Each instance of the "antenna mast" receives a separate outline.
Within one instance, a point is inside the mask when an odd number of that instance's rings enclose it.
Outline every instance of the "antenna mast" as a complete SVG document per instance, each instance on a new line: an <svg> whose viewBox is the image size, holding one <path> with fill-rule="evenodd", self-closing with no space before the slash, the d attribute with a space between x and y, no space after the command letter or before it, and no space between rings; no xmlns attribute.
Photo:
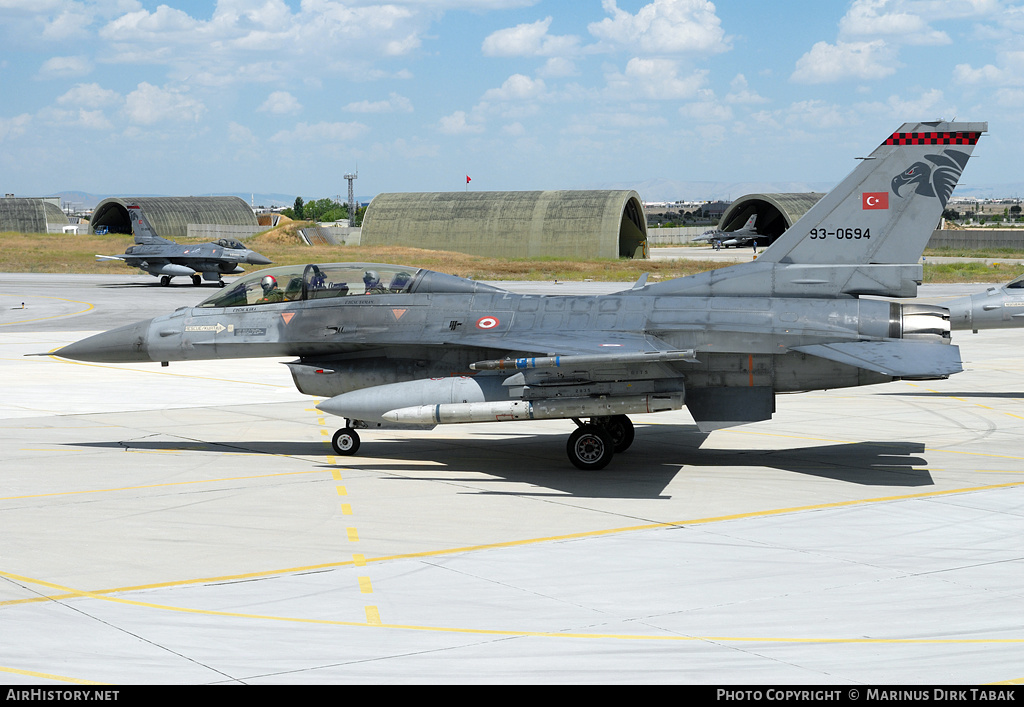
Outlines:
<svg viewBox="0 0 1024 707"><path fill-rule="evenodd" d="M354 193L354 180L358 178L358 171L345 174L344 177L348 182L348 199L349 227L355 227L356 211Z"/></svg>

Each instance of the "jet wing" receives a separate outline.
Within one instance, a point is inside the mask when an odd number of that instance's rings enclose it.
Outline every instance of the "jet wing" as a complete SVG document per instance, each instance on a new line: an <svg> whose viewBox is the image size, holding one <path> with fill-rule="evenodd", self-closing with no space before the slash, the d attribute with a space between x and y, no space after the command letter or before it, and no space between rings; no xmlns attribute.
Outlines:
<svg viewBox="0 0 1024 707"><path fill-rule="evenodd" d="M958 346L919 341L897 340L874 341L843 342L792 347L793 350L896 377L908 378L946 376L963 371Z"/></svg>

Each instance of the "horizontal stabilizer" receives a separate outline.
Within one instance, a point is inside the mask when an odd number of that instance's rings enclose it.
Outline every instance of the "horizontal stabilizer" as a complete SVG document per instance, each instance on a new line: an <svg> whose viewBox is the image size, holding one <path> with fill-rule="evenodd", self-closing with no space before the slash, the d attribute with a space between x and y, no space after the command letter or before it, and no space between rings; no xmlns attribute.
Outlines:
<svg viewBox="0 0 1024 707"><path fill-rule="evenodd" d="M904 378L930 378L947 376L963 371L958 347L954 345L917 341L896 340L844 342L793 347L793 350L890 376Z"/></svg>

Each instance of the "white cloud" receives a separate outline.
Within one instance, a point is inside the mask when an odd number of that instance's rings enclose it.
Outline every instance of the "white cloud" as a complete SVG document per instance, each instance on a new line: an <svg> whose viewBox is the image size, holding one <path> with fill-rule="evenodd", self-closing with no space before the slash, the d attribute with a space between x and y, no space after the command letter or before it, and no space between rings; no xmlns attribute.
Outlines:
<svg viewBox="0 0 1024 707"><path fill-rule="evenodd" d="M125 107L130 122L147 125L163 122L197 122L206 109L201 102L186 95L184 90L175 88L161 88L145 82L139 84L137 89L128 94L125 100Z"/></svg>
<svg viewBox="0 0 1024 707"><path fill-rule="evenodd" d="M725 98L726 102L734 104L757 104L767 102L767 99L761 96L756 92L749 89L748 82L743 74L738 74L730 83L730 91Z"/></svg>
<svg viewBox="0 0 1024 707"><path fill-rule="evenodd" d="M484 132L484 127L477 123L471 123L467 122L467 115L465 111L456 111L452 114L441 118L439 126L440 132L450 135L475 134Z"/></svg>
<svg viewBox="0 0 1024 707"><path fill-rule="evenodd" d="M507 57L563 55L575 51L579 42L576 36L554 36L547 34L552 21L552 16L542 20L528 24L520 24L515 27L496 31L484 39L481 50L485 56Z"/></svg>
<svg viewBox="0 0 1024 707"><path fill-rule="evenodd" d="M46 124L64 129L75 128L90 130L111 130L114 126L101 110L87 110L83 108L68 110L53 108L47 108L40 112L39 116Z"/></svg>
<svg viewBox="0 0 1024 707"><path fill-rule="evenodd" d="M813 128L829 130L846 127L850 124L847 117L838 106L819 100L808 100L794 103L788 108L784 119L787 124L793 125L803 128Z"/></svg>
<svg viewBox="0 0 1024 707"><path fill-rule="evenodd" d="M116 103L120 103L122 97L115 91L102 88L99 84L91 83L89 84L78 84L57 98L57 103L61 105L75 105L87 108L99 108L109 106Z"/></svg>
<svg viewBox="0 0 1024 707"><path fill-rule="evenodd" d="M75 37L84 37L88 35L87 28L92 22L93 17L83 6L73 3L68 6L51 21L46 23L42 35L45 39L54 40L63 40Z"/></svg>
<svg viewBox="0 0 1024 707"><path fill-rule="evenodd" d="M791 80L801 83L826 83L850 79L859 80L879 79L895 73L898 65L891 50L881 39L868 42L845 42L839 41L834 45L823 41L815 43L810 51L805 54L797 61L795 70L791 76Z"/></svg>
<svg viewBox="0 0 1024 707"><path fill-rule="evenodd" d="M0 141L18 137L25 133L32 121L30 114L22 114L11 118L4 118L0 117Z"/></svg>
<svg viewBox="0 0 1024 707"><path fill-rule="evenodd" d="M83 76L91 72L93 67L91 62L85 56L57 56L46 60L40 67L39 76L43 78L66 78Z"/></svg>
<svg viewBox="0 0 1024 707"><path fill-rule="evenodd" d="M551 57L540 70L537 72L539 76L547 78L560 78L578 75L580 73L574 61L563 57Z"/></svg>
<svg viewBox="0 0 1024 707"><path fill-rule="evenodd" d="M636 96L657 99L686 99L693 98L706 81L708 70L697 70L686 76L679 77L679 66L676 61L668 59L649 59L633 58L627 64L624 74L612 73L607 76L608 90L614 95L631 97Z"/></svg>
<svg viewBox="0 0 1024 707"><path fill-rule="evenodd" d="M406 113L413 112L412 102L409 99L396 93L392 92L387 100L381 101L359 101L348 104L342 109L350 112L365 113L386 113L401 112Z"/></svg>
<svg viewBox="0 0 1024 707"><path fill-rule="evenodd" d="M204 24L182 11L162 4L152 13L144 9L127 13L113 20L100 30L99 37L107 41L154 41L164 45L172 38L180 39L186 36L198 37L202 32Z"/></svg>
<svg viewBox="0 0 1024 707"><path fill-rule="evenodd" d="M256 109L261 112L266 112L277 115L283 115L296 114L302 110L302 106L294 96L289 91L275 91L267 96L267 99Z"/></svg>
<svg viewBox="0 0 1024 707"><path fill-rule="evenodd" d="M841 37L859 38L864 37L889 37L904 44L921 45L939 45L948 44L952 41L946 33L932 29L922 16L913 10L921 9L934 17L934 9L920 4L916 8L910 3L887 0L855 0L846 15L841 19L839 27Z"/></svg>
<svg viewBox="0 0 1024 707"><path fill-rule="evenodd" d="M730 43L723 31L713 3L703 0L656 0L644 6L634 15L618 8L615 0L603 0L602 6L611 17L587 26L593 36L612 45L645 54L703 53L716 53L730 50Z"/></svg>
<svg viewBox="0 0 1024 707"><path fill-rule="evenodd" d="M252 145L257 142L256 138L252 130L247 127L232 121L228 125L228 138L230 142L246 145Z"/></svg>
<svg viewBox="0 0 1024 707"><path fill-rule="evenodd" d="M685 119L699 123L719 123L732 120L734 116L731 108L718 102L711 91L701 91L701 100L685 104L679 108L679 114Z"/></svg>
<svg viewBox="0 0 1024 707"><path fill-rule="evenodd" d="M325 143L350 141L356 139L368 130L366 125L356 122L338 123L321 122L312 125L305 123L298 123L293 130L278 131L270 140L277 142L291 143L295 142L313 145Z"/></svg>
<svg viewBox="0 0 1024 707"><path fill-rule="evenodd" d="M541 79L533 79L522 74L515 74L507 78L500 88L493 88L486 91L483 97L483 101L524 101L539 98L544 95L546 87L545 82Z"/></svg>

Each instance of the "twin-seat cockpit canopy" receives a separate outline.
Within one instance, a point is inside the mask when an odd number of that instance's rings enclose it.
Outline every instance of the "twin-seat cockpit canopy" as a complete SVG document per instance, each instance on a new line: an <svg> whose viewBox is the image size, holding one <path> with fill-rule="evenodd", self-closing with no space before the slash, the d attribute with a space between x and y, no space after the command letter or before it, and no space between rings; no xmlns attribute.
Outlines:
<svg viewBox="0 0 1024 707"><path fill-rule="evenodd" d="M394 295L414 293L446 293L503 292L498 288L454 276L413 267L382 264L352 263L333 263L274 267L257 271L237 280L224 289L200 303L198 307L232 307L368 295Z"/></svg>
<svg viewBox="0 0 1024 707"><path fill-rule="evenodd" d="M246 248L240 241L232 238L221 238L216 241L215 244L223 248L230 249L235 249L242 250Z"/></svg>

